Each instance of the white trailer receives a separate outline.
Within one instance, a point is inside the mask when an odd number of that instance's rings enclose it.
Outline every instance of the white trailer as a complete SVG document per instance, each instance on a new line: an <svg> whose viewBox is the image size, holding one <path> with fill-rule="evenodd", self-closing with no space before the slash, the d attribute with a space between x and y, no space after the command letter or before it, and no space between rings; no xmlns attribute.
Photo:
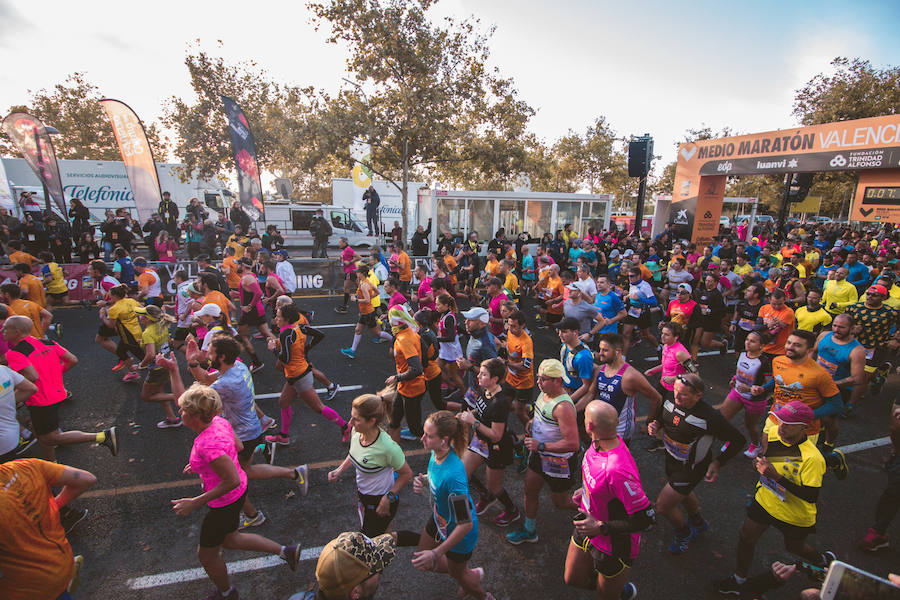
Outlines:
<svg viewBox="0 0 900 600"><path fill-rule="evenodd" d="M93 218L102 222L105 209L126 208L137 218L134 200L123 162L117 161L58 160L64 195L67 201L71 198L77 198L89 209ZM215 210L221 211L228 206L233 195L226 189L222 181L201 179L195 176L183 183L176 170L182 165L171 163L156 163L162 192L167 190L182 212L192 197L197 197L207 206ZM33 191L43 200L42 184L23 158L1 158L0 163L0 204L17 214L19 210L16 201L22 191Z"/></svg>
<svg viewBox="0 0 900 600"><path fill-rule="evenodd" d="M380 201L380 211L379 218L382 232L387 235L393 229L395 221L399 222L402 228L402 194L392 183L382 180L373 180L371 184L379 195ZM355 184L354 180L350 178L332 178L332 205L349 209L352 215L366 225L366 216L363 203L362 196L366 189ZM419 189L423 188L427 189L427 184L420 182L408 182L408 216L411 230L414 230L417 222Z"/></svg>

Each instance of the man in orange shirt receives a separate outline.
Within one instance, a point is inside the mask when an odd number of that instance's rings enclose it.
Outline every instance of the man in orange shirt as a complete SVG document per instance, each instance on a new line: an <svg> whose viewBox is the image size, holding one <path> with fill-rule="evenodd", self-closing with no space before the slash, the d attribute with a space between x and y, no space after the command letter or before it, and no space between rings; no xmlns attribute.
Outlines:
<svg viewBox="0 0 900 600"><path fill-rule="evenodd" d="M768 304L762 306L759 311L758 316L762 320L763 326L773 338L771 342L763 346L763 351L770 359L785 354L785 344L788 337L794 329L795 317L792 310L786 304L786 296L783 290L775 288L771 291Z"/></svg>
<svg viewBox="0 0 900 600"><path fill-rule="evenodd" d="M44 333L51 323L52 318L52 314L44 308L40 307L37 303L28 301L21 298L21 290L17 284L12 283L0 284L0 299L3 303L8 305L11 314L25 316L30 318L32 322L31 336L40 339L44 337Z"/></svg>
<svg viewBox="0 0 900 600"><path fill-rule="evenodd" d="M31 267L36 263L40 263L40 260L29 253L22 251L22 242L18 240L13 240L7 243L8 248L12 250L8 256L9 259L12 264L20 263L24 263Z"/></svg>
<svg viewBox="0 0 900 600"><path fill-rule="evenodd" d="M237 267L235 251L233 247L227 246L225 249L225 256L222 263L222 269L225 275L227 285L231 291L233 296L237 294L241 278Z"/></svg>
<svg viewBox="0 0 900 600"><path fill-rule="evenodd" d="M360 264L357 268L358 278L357 276L358 285L356 296L359 312L359 318L355 328L353 341L350 348L341 348L340 352L351 359L355 358L355 353L361 339L363 331L367 328L371 330L375 337L372 341L377 344L392 340L391 335L381 329L375 314L375 310L372 304L372 299L379 293L368 279L369 271L368 265Z"/></svg>
<svg viewBox="0 0 900 600"><path fill-rule="evenodd" d="M542 328L558 323L562 319L565 296L565 289L559 274L559 265L554 264L549 266L549 273L545 284L542 284L543 300L546 308L542 309L538 309L545 321L541 325Z"/></svg>
<svg viewBox="0 0 900 600"><path fill-rule="evenodd" d="M134 258L133 266L137 275L137 280L139 288L139 295L138 299L143 299L146 304L151 304L162 307L163 303L161 280L159 276L155 270L148 266L147 260L142 257Z"/></svg>
<svg viewBox="0 0 900 600"><path fill-rule="evenodd" d="M223 318L226 325L230 325L230 316L235 308L234 304L222 293L215 289L216 282L215 276L209 273L200 273L197 280L197 286L203 297L200 301L200 305L211 303L216 304L221 309Z"/></svg>
<svg viewBox="0 0 900 600"><path fill-rule="evenodd" d="M57 598L65 594L73 575L75 566L73 554L60 519L60 510L96 483L96 477L90 472L37 459L23 459L0 464L0 570L3 576L3 598ZM53 495L51 486L62 487L57 496Z"/></svg>
<svg viewBox="0 0 900 600"><path fill-rule="evenodd" d="M519 310L515 310L507 317L507 338L506 342L507 354L507 369L506 382L509 387L515 413L523 426L530 420L527 408L534 403L534 386L535 382L533 367L534 354L533 341L526 329L526 319L524 313Z"/></svg>
<svg viewBox="0 0 900 600"><path fill-rule="evenodd" d="M43 282L32 274L30 266L24 263L15 263L13 267L18 279L18 283L24 298L39 305L42 309L47 307L44 289Z"/></svg>
<svg viewBox="0 0 900 600"><path fill-rule="evenodd" d="M390 266L398 269L398 278L400 281L400 292L408 296L410 290L410 286L412 278L412 267L410 258L407 253L403 250L403 242L397 241L390 246L391 251L397 255L397 259L389 261Z"/></svg>
<svg viewBox="0 0 900 600"><path fill-rule="evenodd" d="M396 374L385 379L385 385L390 386L397 385L397 394L390 417L389 432L394 441L400 442L401 425L405 415L411 434L420 439L424 433L421 415L421 401L426 389L424 370L421 353L421 342L418 333L418 325L406 308L398 305L389 310L389 321L395 338L393 347L396 369Z"/></svg>

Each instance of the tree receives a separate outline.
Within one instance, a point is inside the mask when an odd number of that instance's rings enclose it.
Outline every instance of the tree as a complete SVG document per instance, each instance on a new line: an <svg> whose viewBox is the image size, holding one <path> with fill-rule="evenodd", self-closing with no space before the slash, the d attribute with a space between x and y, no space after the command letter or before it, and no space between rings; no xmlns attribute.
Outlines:
<svg viewBox="0 0 900 600"><path fill-rule="evenodd" d="M10 107L9 112L26 112L38 117L45 125L54 127L61 133L53 135L52 139L57 158L91 160L121 160L121 155L118 148L111 125L102 106L99 102L103 97L98 87L85 79L84 73L75 72L51 90L29 91L30 99L29 104ZM165 159L168 153L167 145L155 123L144 124L154 157ZM18 155L18 151L4 133L0 137L0 153L7 155Z"/></svg>
<svg viewBox="0 0 900 600"><path fill-rule="evenodd" d="M330 29L328 42L348 47L347 66L355 82L333 97L320 92L318 109L307 123L317 145L331 150L349 167L352 163L348 150L350 143L357 140L372 144L370 168L401 191L403 202L402 215L404 231L409 232L407 189L411 171L446 173L453 167L479 170L481 179L511 180L527 159L521 139L533 109L517 98L513 82L488 68L490 30L481 33L479 21L447 19L441 24L431 23L426 13L436 0L336 0L309 3L316 26Z"/></svg>

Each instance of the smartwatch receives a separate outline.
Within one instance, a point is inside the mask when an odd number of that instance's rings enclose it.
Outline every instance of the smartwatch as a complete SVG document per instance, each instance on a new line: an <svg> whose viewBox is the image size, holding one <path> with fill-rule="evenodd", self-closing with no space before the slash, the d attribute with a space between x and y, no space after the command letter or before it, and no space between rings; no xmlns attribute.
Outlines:
<svg viewBox="0 0 900 600"><path fill-rule="evenodd" d="M544 442L540 442L538 445L538 451L540 452L544 452L545 448L545 444Z"/></svg>
<svg viewBox="0 0 900 600"><path fill-rule="evenodd" d="M395 502L399 500L399 496L395 493L391 491L388 491L385 495L389 501L391 503Z"/></svg>

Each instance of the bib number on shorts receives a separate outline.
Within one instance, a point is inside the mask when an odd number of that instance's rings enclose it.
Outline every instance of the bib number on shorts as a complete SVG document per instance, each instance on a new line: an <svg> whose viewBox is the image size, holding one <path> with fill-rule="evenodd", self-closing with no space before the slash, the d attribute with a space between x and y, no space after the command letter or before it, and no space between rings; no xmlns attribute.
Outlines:
<svg viewBox="0 0 900 600"><path fill-rule="evenodd" d="M667 435L664 435L664 444L667 451L673 458L682 462L686 462L689 460L691 445L675 441Z"/></svg>
<svg viewBox="0 0 900 600"><path fill-rule="evenodd" d="M640 318L642 313L641 309L637 307L629 307L628 311L628 315L634 318Z"/></svg>
<svg viewBox="0 0 900 600"><path fill-rule="evenodd" d="M867 349L865 350L865 354L866 360L872 360L874 356L875 351L875 347L871 349Z"/></svg>
<svg viewBox="0 0 900 600"><path fill-rule="evenodd" d="M542 454L541 459L542 469L543 473L550 477L559 478L570 478L570 470L567 458Z"/></svg>
<svg viewBox="0 0 900 600"><path fill-rule="evenodd" d="M748 332L753 330L755 326L755 322L749 319L741 318L738 323L740 328Z"/></svg>
<svg viewBox="0 0 900 600"><path fill-rule="evenodd" d="M488 459L489 450L485 442L476 435L472 439L468 447L471 451L485 459Z"/></svg>

